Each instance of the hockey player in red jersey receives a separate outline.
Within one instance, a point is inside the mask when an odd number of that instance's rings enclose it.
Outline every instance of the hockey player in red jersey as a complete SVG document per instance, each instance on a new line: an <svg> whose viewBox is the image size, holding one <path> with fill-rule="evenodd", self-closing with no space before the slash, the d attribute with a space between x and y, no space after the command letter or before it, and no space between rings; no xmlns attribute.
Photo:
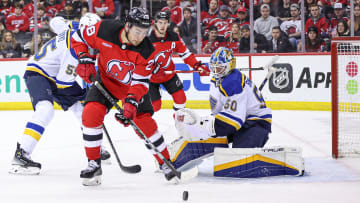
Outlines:
<svg viewBox="0 0 360 203"><path fill-rule="evenodd" d="M134 7L130 11L126 19L126 23L124 27L118 20L103 20L93 26L88 26L74 34L72 41L72 46L79 58L79 64L76 69L77 74L90 84L92 77L101 84L112 96L116 100L122 100L123 106L123 114L115 114L116 119L124 125L129 124L129 119L133 120L136 124L152 142L165 158L169 160L169 154L163 136L158 130L155 120L151 117L153 110L149 94L147 94L151 75L154 70L154 48L150 41L146 36L151 25L151 20L146 10L142 8ZM82 114L83 134L86 154L89 161L86 169L81 172L80 176L83 180L83 185L96 185L101 184L101 177L102 173L100 155L100 148L103 136L102 125L106 114L113 106L100 91L93 84L86 97L84 109ZM168 167L158 156L154 154L162 169L167 180L171 179L175 176ZM93 57L88 54L88 46L99 50L98 67L98 71L95 70Z"/></svg>
<svg viewBox="0 0 360 203"><path fill-rule="evenodd" d="M184 42L178 34L167 29L169 25L170 17L167 12L158 12L155 18L155 25L149 37L155 48L156 53L155 58L157 62L157 67L151 78L149 91L154 109L155 112L161 109L161 104L160 85L162 84L174 100L173 109L177 110L185 107L186 98L182 83L177 74L176 73L166 74L165 71L175 71L175 66L171 58L172 54L175 52L179 54L186 64L195 69L200 71L200 76L204 76L209 75L209 68L196 59L194 55L187 48Z"/></svg>

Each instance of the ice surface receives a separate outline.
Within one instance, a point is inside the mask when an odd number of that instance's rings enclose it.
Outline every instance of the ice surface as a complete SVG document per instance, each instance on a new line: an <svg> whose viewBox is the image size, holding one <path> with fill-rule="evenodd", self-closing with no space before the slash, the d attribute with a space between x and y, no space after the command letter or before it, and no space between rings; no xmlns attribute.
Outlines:
<svg viewBox="0 0 360 203"><path fill-rule="evenodd" d="M37 176L18 176L7 174L16 146L16 142L23 131L27 120L31 118L33 111L0 111L0 118L2 135L0 141L0 203L25 202L97 202L102 203L119 202L150 202L163 203L183 202L181 193L185 190L189 191L189 202L219 203L272 202L290 202L295 203L316 202L335 203L339 202L356 203L360 202L360 159L351 158L335 160L331 158L331 112L285 111L273 111L273 131L266 146L285 145L302 147L305 160L306 175L302 177L273 177L254 179L240 179L216 178L212 176L213 169L211 158L207 159L199 168L200 172L198 177L186 183L175 185L166 181L162 174L154 173L155 169L153 157L130 127L125 129L113 119L114 110L106 116L105 124L112 138L122 162L127 165L141 164L142 172L138 174L127 174L121 171L114 158L111 165L103 165L102 185L97 187L82 187L79 172L86 167L87 163L82 142L82 136L79 124L71 112L56 111L54 119L48 127L33 153L32 158L42 164L41 174ZM169 142L176 137L176 131L173 124L172 110L162 110L155 115L160 131L164 133L166 141ZM209 110L195 110L202 115L206 115ZM111 150L104 135L104 144L110 152Z"/></svg>

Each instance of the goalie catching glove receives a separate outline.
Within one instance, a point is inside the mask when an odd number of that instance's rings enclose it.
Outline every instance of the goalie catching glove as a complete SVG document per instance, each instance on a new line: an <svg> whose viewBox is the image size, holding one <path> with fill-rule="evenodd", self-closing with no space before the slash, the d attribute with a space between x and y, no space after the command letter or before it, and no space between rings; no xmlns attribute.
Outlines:
<svg viewBox="0 0 360 203"><path fill-rule="evenodd" d="M79 56L78 60L79 64L77 66L76 70L76 74L80 76L84 81L88 83L92 83L91 78L95 78L96 77L96 73L95 64L96 56L88 54L89 53L80 53Z"/></svg>
<svg viewBox="0 0 360 203"><path fill-rule="evenodd" d="M202 76L209 76L210 72L210 70L208 66L200 61L199 62L195 64L193 68L195 69L193 70L199 71L199 75Z"/></svg>

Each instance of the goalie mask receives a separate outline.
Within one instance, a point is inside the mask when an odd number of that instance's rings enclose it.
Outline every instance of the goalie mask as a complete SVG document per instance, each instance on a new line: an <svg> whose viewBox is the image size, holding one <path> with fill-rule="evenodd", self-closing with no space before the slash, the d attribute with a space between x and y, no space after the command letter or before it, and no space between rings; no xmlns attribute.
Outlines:
<svg viewBox="0 0 360 203"><path fill-rule="evenodd" d="M227 48L223 47L219 47L211 56L209 64L210 68L210 70L214 78L221 78L227 75L235 68L236 62L236 61L231 50Z"/></svg>
<svg viewBox="0 0 360 203"><path fill-rule="evenodd" d="M82 17L81 18L79 24L81 29L81 27L82 27L94 25L102 19L97 15L93 13L87 13Z"/></svg>

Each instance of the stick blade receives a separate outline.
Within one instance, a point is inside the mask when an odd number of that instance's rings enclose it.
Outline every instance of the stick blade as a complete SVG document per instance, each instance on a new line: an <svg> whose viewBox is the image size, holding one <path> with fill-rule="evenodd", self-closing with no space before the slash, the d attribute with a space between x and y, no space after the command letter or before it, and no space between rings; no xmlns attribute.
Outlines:
<svg viewBox="0 0 360 203"><path fill-rule="evenodd" d="M197 166L193 167L193 168L180 172L180 180L181 182L188 181L198 176L199 171Z"/></svg>
<svg viewBox="0 0 360 203"><path fill-rule="evenodd" d="M124 172L133 174L135 173L137 173L141 172L141 166L139 165L135 165L131 166L121 166L121 168Z"/></svg>

